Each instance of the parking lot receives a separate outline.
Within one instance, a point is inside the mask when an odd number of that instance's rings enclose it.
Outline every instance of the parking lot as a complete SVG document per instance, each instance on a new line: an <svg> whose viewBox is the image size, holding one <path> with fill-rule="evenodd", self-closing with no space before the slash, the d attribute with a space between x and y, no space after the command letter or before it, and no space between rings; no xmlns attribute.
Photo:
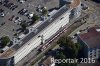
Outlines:
<svg viewBox="0 0 100 66"><path fill-rule="evenodd" d="M39 13L36 11L37 6L38 7L40 7L44 6L45 8L45 5L47 9L51 9L57 7L59 7L59 0L24 0L26 1L22 0L24 1L16 0L0 0L0 21L1 19L0 24L0 37L5 35L10 37L12 39L13 36L14 38L14 33L15 35L17 29L21 28L20 23L25 22L29 22L33 20L31 19L34 13L37 14ZM50 5L53 4L55 5Z"/></svg>

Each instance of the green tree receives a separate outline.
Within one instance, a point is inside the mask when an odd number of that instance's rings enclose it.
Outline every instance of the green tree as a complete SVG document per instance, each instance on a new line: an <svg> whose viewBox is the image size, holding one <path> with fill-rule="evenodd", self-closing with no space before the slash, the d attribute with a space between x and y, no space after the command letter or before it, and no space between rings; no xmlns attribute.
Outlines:
<svg viewBox="0 0 100 66"><path fill-rule="evenodd" d="M42 15L47 15L47 11L48 13L47 9L43 9L42 11Z"/></svg>
<svg viewBox="0 0 100 66"><path fill-rule="evenodd" d="M10 41L9 37L7 36L5 36L1 38L1 46L2 48L6 46Z"/></svg>
<svg viewBox="0 0 100 66"><path fill-rule="evenodd" d="M35 14L34 13L32 20L33 18L33 20L35 23L38 19L39 21L39 16Z"/></svg>
<svg viewBox="0 0 100 66"><path fill-rule="evenodd" d="M38 20L39 20L40 17L38 15L34 14L32 18L32 21L30 25L32 25Z"/></svg>
<svg viewBox="0 0 100 66"><path fill-rule="evenodd" d="M65 54L66 58L76 58L80 49L80 44L78 43L73 43L72 39L69 37L64 36L60 38L57 42L60 46L62 49L63 47L63 51L61 51Z"/></svg>
<svg viewBox="0 0 100 66"><path fill-rule="evenodd" d="M58 45L59 43L61 47L68 47L73 48L74 44L71 38L69 37L64 36L62 37L57 41Z"/></svg>
<svg viewBox="0 0 100 66"><path fill-rule="evenodd" d="M64 52L58 52L56 56L57 59L65 59L67 57L62 53Z"/></svg>
<svg viewBox="0 0 100 66"><path fill-rule="evenodd" d="M59 38L57 42L57 44L66 44L66 37L62 36L64 37Z"/></svg>
<svg viewBox="0 0 100 66"><path fill-rule="evenodd" d="M27 25L26 23L22 23L21 25L23 33L26 29Z"/></svg>
<svg viewBox="0 0 100 66"><path fill-rule="evenodd" d="M79 50L81 50L81 46L80 43L75 43L76 48Z"/></svg>
<svg viewBox="0 0 100 66"><path fill-rule="evenodd" d="M64 36L60 38L57 42L60 46L61 48L56 55L57 55L57 58L61 59L65 58L64 59L68 58L72 58L73 59L77 57L78 55L78 53L81 48L80 44L78 43L74 43L71 38L71 37ZM57 64L57 66L77 66L77 63L72 63L74 64L68 63L59 63L61 64Z"/></svg>

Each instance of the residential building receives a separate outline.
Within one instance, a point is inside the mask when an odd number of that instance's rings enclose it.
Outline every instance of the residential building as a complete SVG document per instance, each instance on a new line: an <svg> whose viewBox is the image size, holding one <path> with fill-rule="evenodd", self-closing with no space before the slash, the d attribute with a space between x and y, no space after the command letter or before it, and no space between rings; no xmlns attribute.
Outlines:
<svg viewBox="0 0 100 66"><path fill-rule="evenodd" d="M78 42L83 46L84 52L85 57L89 58L93 58L96 59L100 58L100 29L95 27L93 27L89 29L88 28L87 33L79 34L78 35Z"/></svg>
<svg viewBox="0 0 100 66"><path fill-rule="evenodd" d="M52 62L51 59L55 57L50 56L48 57L47 57L42 61L44 62L41 62L39 66L55 66L55 62Z"/></svg>

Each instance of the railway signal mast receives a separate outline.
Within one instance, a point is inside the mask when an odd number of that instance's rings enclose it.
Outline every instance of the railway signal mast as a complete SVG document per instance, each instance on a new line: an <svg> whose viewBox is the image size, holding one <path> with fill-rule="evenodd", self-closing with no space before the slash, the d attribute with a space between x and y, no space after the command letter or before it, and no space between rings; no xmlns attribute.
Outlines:
<svg viewBox="0 0 100 66"><path fill-rule="evenodd" d="M44 36L42 35L37 36L41 38L41 44L44 44Z"/></svg>

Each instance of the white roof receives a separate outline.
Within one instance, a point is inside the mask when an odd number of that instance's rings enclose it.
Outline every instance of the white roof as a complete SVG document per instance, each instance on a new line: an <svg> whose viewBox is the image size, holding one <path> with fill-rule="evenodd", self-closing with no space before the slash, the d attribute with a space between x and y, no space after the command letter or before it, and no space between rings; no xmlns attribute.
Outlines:
<svg viewBox="0 0 100 66"><path fill-rule="evenodd" d="M77 34L78 34L82 33L78 31Z"/></svg>
<svg viewBox="0 0 100 66"><path fill-rule="evenodd" d="M65 0L63 1L69 2L73 2L73 0Z"/></svg>
<svg viewBox="0 0 100 66"><path fill-rule="evenodd" d="M96 29L97 32L100 32L100 29Z"/></svg>
<svg viewBox="0 0 100 66"><path fill-rule="evenodd" d="M56 10L52 10L54 11L51 11L48 15L52 16L54 14L58 11Z"/></svg>
<svg viewBox="0 0 100 66"><path fill-rule="evenodd" d="M38 26L44 21L38 21L36 24L32 25L33 28Z"/></svg>
<svg viewBox="0 0 100 66"><path fill-rule="evenodd" d="M3 49L4 51L10 48L7 46L6 45Z"/></svg>
<svg viewBox="0 0 100 66"><path fill-rule="evenodd" d="M26 2L24 0L20 0L21 4L22 3Z"/></svg>
<svg viewBox="0 0 100 66"><path fill-rule="evenodd" d="M25 34L21 34L19 37L20 39L21 37L21 39L25 37Z"/></svg>
<svg viewBox="0 0 100 66"><path fill-rule="evenodd" d="M32 12L31 14L29 14L30 17L34 17L33 16Z"/></svg>

